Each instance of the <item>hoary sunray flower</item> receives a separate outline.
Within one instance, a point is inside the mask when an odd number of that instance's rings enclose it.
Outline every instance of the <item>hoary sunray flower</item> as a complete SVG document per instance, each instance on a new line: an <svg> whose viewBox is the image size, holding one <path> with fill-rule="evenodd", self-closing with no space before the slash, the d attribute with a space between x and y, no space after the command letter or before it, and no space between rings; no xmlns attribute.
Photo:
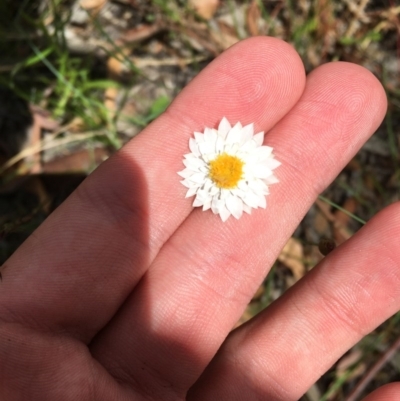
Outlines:
<svg viewBox="0 0 400 401"><path fill-rule="evenodd" d="M205 128L204 133L194 132L194 138L190 138L189 143L190 153L185 155L183 162L186 168L178 173L183 178L182 183L188 189L186 197L195 196L193 207L201 207L205 210L211 209L214 214L219 214L222 221L226 221L232 214L238 220L244 212L251 214L251 208L266 208L266 197L269 193L269 185L278 182L273 172L281 163L275 159L270 146L263 146L264 132L260 132L254 135L254 125L250 124L243 127L238 121L233 127L224 116L217 129Z"/></svg>

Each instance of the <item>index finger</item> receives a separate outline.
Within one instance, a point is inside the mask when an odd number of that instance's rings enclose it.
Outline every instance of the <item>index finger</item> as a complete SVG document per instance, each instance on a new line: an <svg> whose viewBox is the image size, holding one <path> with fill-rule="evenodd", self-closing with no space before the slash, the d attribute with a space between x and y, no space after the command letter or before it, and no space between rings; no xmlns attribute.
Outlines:
<svg viewBox="0 0 400 401"><path fill-rule="evenodd" d="M255 122L257 128L269 129L289 111L301 95L305 82L303 66L297 54L287 43L271 38L259 37L244 41L228 50L206 68L177 98L164 115L157 120L93 173L73 195L40 227L6 263L0 295L0 315L3 320L26 323L36 328L67 332L87 342L108 321L130 293L161 247L188 215L192 209L190 200L184 199L185 190L176 173L182 169L182 155L187 152L189 138L194 130L201 130L206 126L214 126L224 116L233 121L240 121L244 124Z"/></svg>

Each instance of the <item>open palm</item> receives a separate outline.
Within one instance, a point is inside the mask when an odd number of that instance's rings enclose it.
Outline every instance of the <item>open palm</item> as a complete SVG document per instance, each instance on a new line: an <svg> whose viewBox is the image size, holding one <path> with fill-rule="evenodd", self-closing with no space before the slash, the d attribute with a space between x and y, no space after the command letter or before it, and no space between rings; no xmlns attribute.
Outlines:
<svg viewBox="0 0 400 401"><path fill-rule="evenodd" d="M379 125L386 110L385 92L369 71L349 63L331 63L318 68L306 78L299 55L287 44L272 38L259 37L243 41L223 53L183 90L166 112L110 159L101 165L49 219L39 228L3 266L0 287L0 401L110 401L174 401L297 400L348 348L400 308L400 204L395 204L380 213L346 243L333 252L280 299L255 318L234 331L230 331L290 236L319 193L329 184ZM194 210L177 175L192 132L216 126L224 115L233 123L255 123L256 131L266 130L266 141L282 164L276 173L281 183L272 186L267 208L224 223L209 211ZM394 400L400 398L400 385L394 383L375 392L368 400Z"/></svg>

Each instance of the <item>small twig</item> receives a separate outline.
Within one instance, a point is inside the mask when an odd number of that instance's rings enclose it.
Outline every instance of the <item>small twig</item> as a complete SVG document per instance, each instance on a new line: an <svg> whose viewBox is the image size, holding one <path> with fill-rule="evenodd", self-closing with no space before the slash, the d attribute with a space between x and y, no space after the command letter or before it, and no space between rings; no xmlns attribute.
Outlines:
<svg viewBox="0 0 400 401"><path fill-rule="evenodd" d="M151 25L140 25L136 28L130 29L123 33L120 39L126 43L131 43L136 42L143 41L153 36L158 33L166 27L160 22L158 22Z"/></svg>
<svg viewBox="0 0 400 401"><path fill-rule="evenodd" d="M206 60L208 58L204 56L196 56L198 57L180 58L171 57L167 58L165 57L161 59L149 58L150 57L145 58L133 57L131 59L135 66L139 68L153 67L166 66L184 66L189 65L193 63L198 63Z"/></svg>
<svg viewBox="0 0 400 401"><path fill-rule="evenodd" d="M377 374L389 360L391 360L396 353L400 347L400 336L391 347L386 350L386 351L378 360L369 370L365 375L359 382L350 394L344 401L356 401L361 394L368 385L374 378Z"/></svg>
<svg viewBox="0 0 400 401"><path fill-rule="evenodd" d="M94 137L102 135L106 135L106 133L102 131L96 132L91 132L73 135L73 136L55 140L54 136L48 140L38 143L23 150L13 157L7 161L4 165L0 166L0 175L9 168L17 163L27 157L46 150L69 144L73 142L77 142L87 140Z"/></svg>

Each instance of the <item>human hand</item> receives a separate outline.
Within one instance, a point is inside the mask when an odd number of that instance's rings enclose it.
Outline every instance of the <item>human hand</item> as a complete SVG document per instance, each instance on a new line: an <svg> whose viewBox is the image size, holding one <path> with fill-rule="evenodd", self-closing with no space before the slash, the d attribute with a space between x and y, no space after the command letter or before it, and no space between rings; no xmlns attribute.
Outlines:
<svg viewBox="0 0 400 401"><path fill-rule="evenodd" d="M275 303L245 325L229 333L282 248L315 199L348 162L381 122L386 110L385 92L370 72L354 64L338 63L323 65L306 77L299 57L289 45L272 38L259 37L245 40L223 53L190 83L165 113L93 173L61 207L57 209L3 266L0 287L0 400L12 401L186 400L191 401L296 400L351 346L400 308L400 250L397 245L400 232L400 204L394 204L376 216L352 238L334 251ZM193 131L215 126L224 115L230 122L255 123L256 130L266 130L266 141L282 164L275 172L281 182L271 187L267 209L222 223L219 217L192 207L178 176ZM367 397L368 401L400 399L400 384L392 384Z"/></svg>

